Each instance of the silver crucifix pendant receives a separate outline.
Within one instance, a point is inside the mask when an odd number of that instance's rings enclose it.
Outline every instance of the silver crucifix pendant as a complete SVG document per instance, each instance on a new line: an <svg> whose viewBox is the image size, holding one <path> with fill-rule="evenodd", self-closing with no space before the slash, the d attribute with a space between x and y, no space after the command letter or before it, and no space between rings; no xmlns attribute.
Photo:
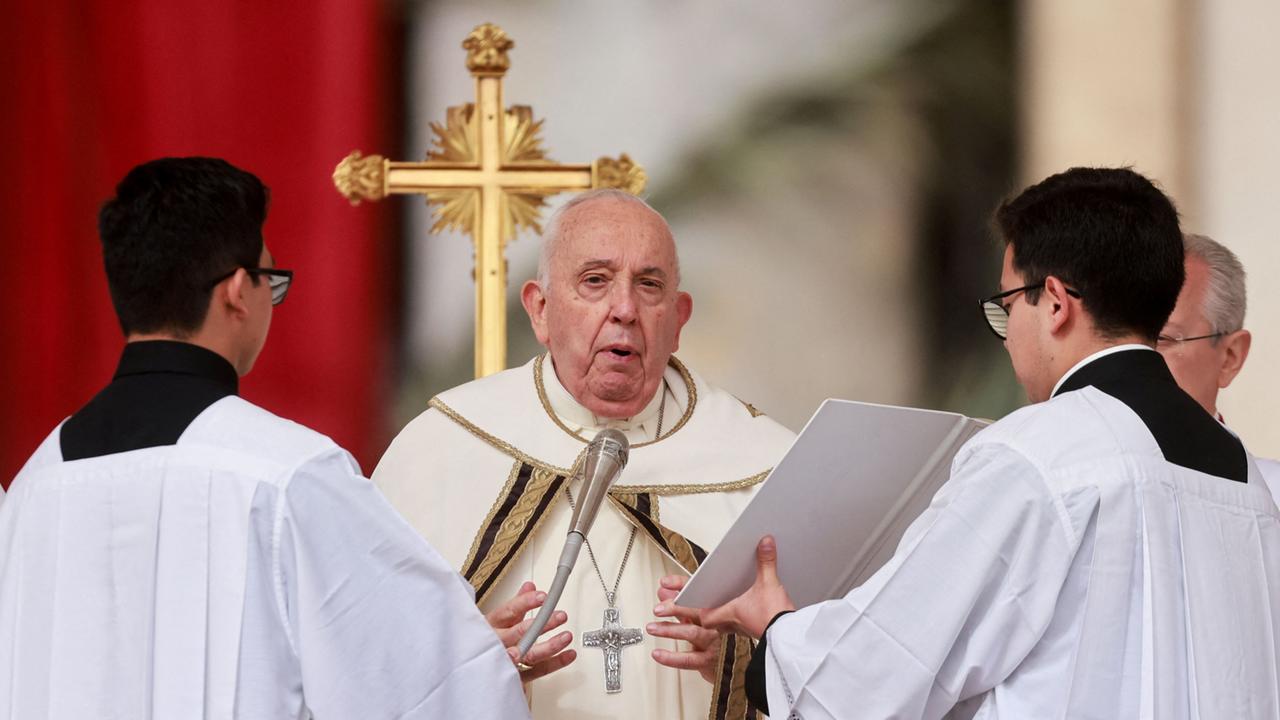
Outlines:
<svg viewBox="0 0 1280 720"><path fill-rule="evenodd" d="M602 629L584 633L582 642L585 647L598 647L604 652L606 692L611 694L621 692L620 663L621 650L625 647L642 642L642 634L639 628L623 628L620 622L620 610L611 604L604 611Z"/></svg>

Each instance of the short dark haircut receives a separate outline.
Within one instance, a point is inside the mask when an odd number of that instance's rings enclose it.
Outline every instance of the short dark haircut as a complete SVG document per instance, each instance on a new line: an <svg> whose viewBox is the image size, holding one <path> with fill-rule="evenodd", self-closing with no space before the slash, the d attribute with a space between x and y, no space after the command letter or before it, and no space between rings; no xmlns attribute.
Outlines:
<svg viewBox="0 0 1280 720"><path fill-rule="evenodd" d="M207 315L214 281L239 267L257 267L263 247L262 226L266 217L269 191L257 177L215 157L161 158L133 168L116 187L115 197L106 202L99 213L99 230L108 285L117 316L125 334L165 331L184 338L200 329Z"/></svg>
<svg viewBox="0 0 1280 720"><path fill-rule="evenodd" d="M1039 284L1052 275L1081 294L1083 304L1099 334L1109 340L1134 334L1154 343L1174 307L1184 279L1184 250L1177 212L1171 200L1146 177L1128 168L1076 168L1051 176L1001 204L995 214L995 225L1004 242L1013 248L1012 264L1028 284ZM1027 292L1027 301L1035 305L1041 293Z"/></svg>

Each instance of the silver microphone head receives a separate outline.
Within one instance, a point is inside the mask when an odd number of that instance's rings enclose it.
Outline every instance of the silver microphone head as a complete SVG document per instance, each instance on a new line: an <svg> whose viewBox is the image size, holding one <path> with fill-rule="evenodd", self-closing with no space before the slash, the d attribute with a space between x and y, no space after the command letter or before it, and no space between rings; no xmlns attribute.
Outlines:
<svg viewBox="0 0 1280 720"><path fill-rule="evenodd" d="M620 430L608 428L599 432L588 446L588 452L587 462L590 462L593 455L605 454L614 458L620 467L625 467L629 456L629 442L626 436Z"/></svg>
<svg viewBox="0 0 1280 720"><path fill-rule="evenodd" d="M593 523L596 515L609 489L626 465L629 454L629 442L623 433L615 429L605 429L596 436L588 446L580 474L583 479L578 500L571 519L569 532L577 532L585 536Z"/></svg>

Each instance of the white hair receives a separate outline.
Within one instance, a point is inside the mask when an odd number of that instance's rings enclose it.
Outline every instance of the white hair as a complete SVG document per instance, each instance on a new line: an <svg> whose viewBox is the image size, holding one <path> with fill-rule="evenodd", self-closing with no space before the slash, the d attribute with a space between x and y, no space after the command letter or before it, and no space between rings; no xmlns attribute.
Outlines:
<svg viewBox="0 0 1280 720"><path fill-rule="evenodd" d="M662 221L674 243L674 236L662 215L658 212L643 199L624 190L612 188L602 188L584 192L575 196L555 211L548 220L542 232L542 244L539 255L537 269L537 283L544 293L550 292L550 273L551 263L565 229L564 217L573 209L597 200L608 199L634 204L644 208L653 213ZM675 287L679 288L680 278L678 248L675 254Z"/></svg>
<svg viewBox="0 0 1280 720"><path fill-rule="evenodd" d="M1208 269L1208 282L1202 306L1202 310L1213 333L1231 333L1243 328L1246 311L1246 273L1237 256L1230 250L1218 242L1204 235L1184 234L1183 238L1185 253L1204 261Z"/></svg>

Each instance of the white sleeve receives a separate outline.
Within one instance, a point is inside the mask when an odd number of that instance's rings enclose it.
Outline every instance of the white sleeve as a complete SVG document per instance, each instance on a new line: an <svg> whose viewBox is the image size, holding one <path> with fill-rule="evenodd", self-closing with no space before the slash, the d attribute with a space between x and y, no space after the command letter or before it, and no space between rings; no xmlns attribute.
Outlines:
<svg viewBox="0 0 1280 720"><path fill-rule="evenodd" d="M391 507L345 452L333 451L306 464L294 475L286 491L278 534L280 567L290 625L301 666L305 701L317 718L437 718L441 717L528 718L528 707L518 676L502 645L475 605L471 588Z"/></svg>
<svg viewBox="0 0 1280 720"><path fill-rule="evenodd" d="M770 711L774 717L788 717L788 708L805 718L890 717L941 718L959 701L989 690L1009 676L1045 632L1077 546L1076 536L1036 468L1019 454L1003 446L983 446L955 466L951 480L907 532L894 557L868 581L842 598L807 607L777 620L767 636L766 681ZM779 563L787 562L784 548L780 548Z"/></svg>

